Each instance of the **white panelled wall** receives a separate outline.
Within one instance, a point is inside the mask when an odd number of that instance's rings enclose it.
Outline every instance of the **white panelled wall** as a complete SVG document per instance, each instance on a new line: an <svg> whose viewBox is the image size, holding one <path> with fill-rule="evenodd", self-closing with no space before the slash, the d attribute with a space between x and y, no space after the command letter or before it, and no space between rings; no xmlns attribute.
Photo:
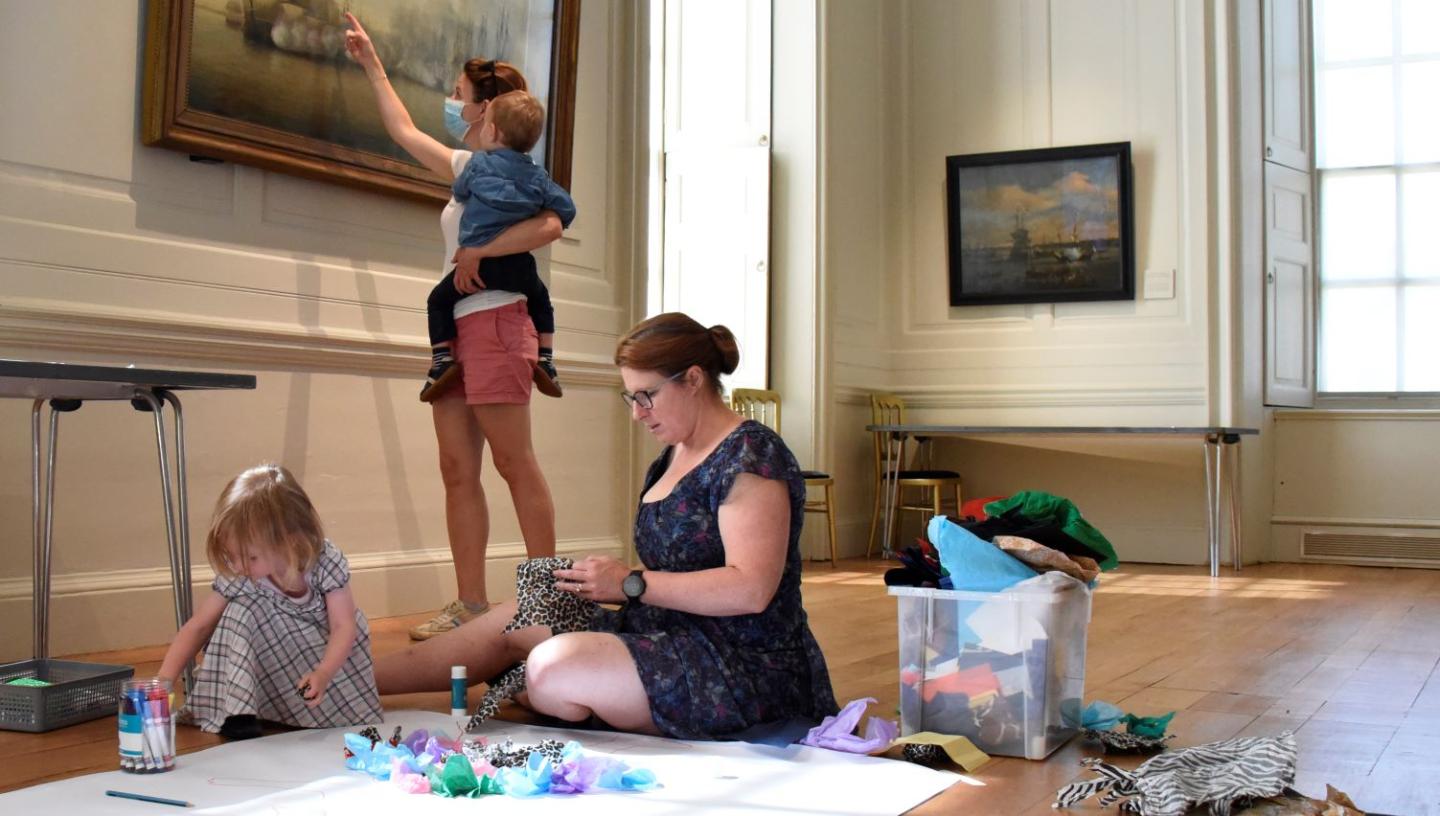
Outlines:
<svg viewBox="0 0 1440 816"><path fill-rule="evenodd" d="M911 0L901 3L826 3L826 176L823 227L834 314L834 459L844 504L842 548L853 553L864 547L873 487L867 393L890 389L906 399L912 420L941 423L1113 425L1200 425L1227 420L1212 353L1215 250L1207 94L1212 84L1208 4L1182 2L1002 0ZM970 307L949 307L943 161L950 154L1130 141L1134 157L1137 297L1134 301ZM1038 488L1069 496L1130 560L1200 563L1205 557L1203 461L1198 440L1184 443L1071 444L1063 454L998 441L937 443L937 463L961 471L967 498Z"/></svg>
<svg viewBox="0 0 1440 816"><path fill-rule="evenodd" d="M139 145L138 128L143 2L4 2L0 32L0 322L0 357L254 373L260 386L251 393L185 395L190 471L191 533L199 584L209 583L203 546L211 506L227 478L266 458L286 463L310 490L332 537L350 558L360 604L372 617L434 609L454 597L430 408L416 401L427 359L423 302L443 263L437 207L232 164L198 164L178 152ZM550 254L564 400L535 397L536 448L555 495L560 551L626 551L635 464L629 420L614 392L619 383L610 361L616 339L633 321L635 206L636 20L629 4L590 2L582 14L573 184L579 216ZM58 462L51 648L61 653L163 642L173 630L152 425L122 404L90 404L62 418ZM0 413L0 662L30 655L30 557L29 404L5 399ZM496 599L513 593L513 563L524 551L505 484L489 468L484 479L493 515L488 583Z"/></svg>

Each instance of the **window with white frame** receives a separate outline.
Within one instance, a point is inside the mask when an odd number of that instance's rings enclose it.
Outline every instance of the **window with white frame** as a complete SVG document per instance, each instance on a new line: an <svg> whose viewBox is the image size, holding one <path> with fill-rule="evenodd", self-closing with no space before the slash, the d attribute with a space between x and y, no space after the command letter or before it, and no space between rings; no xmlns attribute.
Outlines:
<svg viewBox="0 0 1440 816"><path fill-rule="evenodd" d="M1355 393L1440 392L1440 3L1435 0L1315 0L1313 16L1320 257L1319 391Z"/></svg>

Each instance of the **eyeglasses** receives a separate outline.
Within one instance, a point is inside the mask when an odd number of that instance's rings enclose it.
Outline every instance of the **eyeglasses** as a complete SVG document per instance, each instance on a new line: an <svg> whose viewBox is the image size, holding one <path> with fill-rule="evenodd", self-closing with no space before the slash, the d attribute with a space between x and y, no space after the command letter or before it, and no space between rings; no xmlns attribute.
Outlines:
<svg viewBox="0 0 1440 816"><path fill-rule="evenodd" d="M672 375L653 387L633 392L621 391L620 395L627 405L632 407L637 406L645 410L653 409L653 400L655 395L667 384L676 380L685 374L688 368Z"/></svg>

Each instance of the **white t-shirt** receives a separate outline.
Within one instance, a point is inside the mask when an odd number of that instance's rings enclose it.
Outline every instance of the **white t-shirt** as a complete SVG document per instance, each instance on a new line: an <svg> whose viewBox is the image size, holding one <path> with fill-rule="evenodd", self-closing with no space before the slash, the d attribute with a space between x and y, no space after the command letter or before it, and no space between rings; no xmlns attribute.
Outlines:
<svg viewBox="0 0 1440 816"><path fill-rule="evenodd" d="M525 294L510 291L482 289L456 302L453 315L456 320L473 313L497 308L526 300ZM445 253L442 264L442 275L448 275L454 265L452 260L458 248L459 227L463 206L452 196L443 210L440 221L445 244ZM471 157L473 152L466 150L454 150L451 161L453 175L457 178Z"/></svg>

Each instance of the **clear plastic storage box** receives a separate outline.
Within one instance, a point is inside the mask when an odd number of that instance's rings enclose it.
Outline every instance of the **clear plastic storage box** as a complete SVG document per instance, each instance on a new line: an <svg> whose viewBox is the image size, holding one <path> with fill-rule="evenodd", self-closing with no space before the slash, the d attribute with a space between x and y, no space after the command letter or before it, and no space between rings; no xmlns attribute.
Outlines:
<svg viewBox="0 0 1440 816"><path fill-rule="evenodd" d="M1002 592L969 592L893 586L888 589L898 602L901 729L904 735L925 731L967 736L985 753L1042 760L1078 732L1073 713L1080 709L1084 685L1086 639L1091 607L1091 593L1082 583L1069 581L1033 581Z"/></svg>

